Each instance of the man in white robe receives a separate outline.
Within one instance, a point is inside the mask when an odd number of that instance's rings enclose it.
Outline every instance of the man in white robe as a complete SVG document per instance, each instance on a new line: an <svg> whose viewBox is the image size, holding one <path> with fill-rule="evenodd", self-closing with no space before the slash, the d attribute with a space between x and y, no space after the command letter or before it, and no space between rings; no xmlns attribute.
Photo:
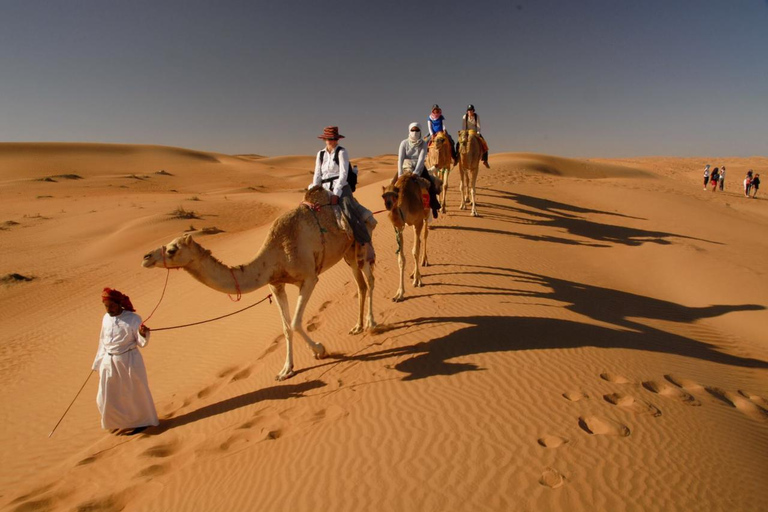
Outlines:
<svg viewBox="0 0 768 512"><path fill-rule="evenodd" d="M100 378L96 404L101 414L101 427L116 433L136 433L150 426L157 426L159 422L154 403L149 388L145 366L138 347L145 347L149 340L151 330L142 324L142 319L135 311L128 297L116 290L105 288L101 298L107 311L103 318L98 349L92 368L99 373Z"/></svg>

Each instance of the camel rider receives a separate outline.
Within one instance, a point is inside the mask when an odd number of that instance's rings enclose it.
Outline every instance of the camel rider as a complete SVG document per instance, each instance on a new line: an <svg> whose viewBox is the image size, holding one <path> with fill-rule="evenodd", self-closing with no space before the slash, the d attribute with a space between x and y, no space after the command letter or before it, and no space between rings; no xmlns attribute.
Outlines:
<svg viewBox="0 0 768 512"><path fill-rule="evenodd" d="M488 162L488 145L480 131L481 130L479 117L475 112L475 107L471 104L467 106L467 111L463 118L463 130L474 130L478 136L481 142L483 150L482 161L486 168L490 168ZM458 144L457 146L457 154L458 152Z"/></svg>
<svg viewBox="0 0 768 512"><path fill-rule="evenodd" d="M329 126L324 129L323 135L317 137L324 140L326 147L317 153L313 182L307 187L322 186L332 194L331 204L340 206L352 229L355 240L366 249L366 260L372 263L375 259L375 254L365 219L371 217L372 213L357 202L354 198L350 187L347 181L350 167L348 155L346 149L338 145L339 139L344 138L338 131L338 126Z"/></svg>
<svg viewBox="0 0 768 512"><path fill-rule="evenodd" d="M458 154L455 150L455 143L447 130L444 116L442 115L442 111L438 104L433 104L431 113L428 117L429 138L428 139L430 146L433 138L440 132L445 132L446 137L449 139L454 166L458 161Z"/></svg>
<svg viewBox="0 0 768 512"><path fill-rule="evenodd" d="M409 125L409 136L400 143L398 154L398 170L397 174L392 181L394 183L398 177L405 173L410 172L429 181L429 187L430 205L434 219L438 217L438 210L440 207L434 182L431 175L425 168L425 164L427 149L427 143L421 138L421 127L419 123L414 122Z"/></svg>

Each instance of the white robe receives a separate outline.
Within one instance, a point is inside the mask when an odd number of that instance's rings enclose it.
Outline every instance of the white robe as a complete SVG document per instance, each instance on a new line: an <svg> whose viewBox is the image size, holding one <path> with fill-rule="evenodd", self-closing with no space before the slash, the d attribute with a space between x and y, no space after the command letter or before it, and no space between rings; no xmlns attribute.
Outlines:
<svg viewBox="0 0 768 512"><path fill-rule="evenodd" d="M159 421L149 388L145 366L138 347L145 347L149 341L149 333L146 338L140 335L138 331L142 321L140 316L133 312L123 311L120 315L113 317L106 313L103 319L98 350L92 368L99 373L100 378L96 404L101 414L101 424L103 429L125 429L158 425Z"/></svg>

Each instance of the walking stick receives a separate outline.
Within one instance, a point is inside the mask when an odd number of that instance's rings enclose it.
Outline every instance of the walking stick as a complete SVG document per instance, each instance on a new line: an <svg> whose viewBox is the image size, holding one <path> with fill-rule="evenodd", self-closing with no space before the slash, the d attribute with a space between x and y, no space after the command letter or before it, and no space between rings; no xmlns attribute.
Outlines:
<svg viewBox="0 0 768 512"><path fill-rule="evenodd" d="M50 433L48 437L49 438L51 437L56 429L64 418L67 413L70 409L79 395L82 391L93 373L92 369L88 374L86 379L80 389L77 393L72 401L67 408Z"/></svg>

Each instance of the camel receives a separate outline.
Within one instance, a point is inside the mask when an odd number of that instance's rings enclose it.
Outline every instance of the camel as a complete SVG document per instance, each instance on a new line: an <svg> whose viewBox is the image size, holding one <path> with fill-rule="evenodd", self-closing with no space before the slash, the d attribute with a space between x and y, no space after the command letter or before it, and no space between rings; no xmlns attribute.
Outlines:
<svg viewBox="0 0 768 512"><path fill-rule="evenodd" d="M428 225L427 221L431 213L428 196L429 184L427 180L407 172L398 178L396 182L382 188L385 207L389 213L388 217L394 226L398 245L398 260L400 272L399 288L392 300L397 303L404 299L404 276L405 258L403 248L403 231L406 225L413 225L414 237L413 253L415 268L411 276L414 288L423 286L419 266L420 245L422 237L424 248L421 266L429 266L427 254ZM435 185L439 194L442 184L439 178L434 175Z"/></svg>
<svg viewBox="0 0 768 512"><path fill-rule="evenodd" d="M446 213L446 202L448 183L448 177L453 165L451 154L450 140L444 132L440 132L434 136L432 142L429 147L426 167L440 178L443 185L442 192L440 199L442 213Z"/></svg>
<svg viewBox="0 0 768 512"><path fill-rule="evenodd" d="M460 210L466 210L467 203L471 202L471 212L472 216L478 216L476 205L476 196L475 194L476 182L479 170L479 164L483 151L481 141L474 130L461 130L459 133L459 149L460 191L461 199Z"/></svg>
<svg viewBox="0 0 768 512"><path fill-rule="evenodd" d="M294 375L293 350L292 345L293 333L297 333L309 346L318 360L328 355L324 346L310 339L302 326L302 316L321 273L333 266L343 258L352 270L358 288L359 312L357 324L348 332L354 335L376 326L373 315L373 294L374 286L373 263L365 260L366 249L352 239L351 231L340 227L330 203L330 193L320 187L315 187L306 192L303 204L283 214L274 221L261 248L251 262L233 267L228 266L219 261L187 234L145 255L142 265L147 268L182 268L203 284L218 291L229 294L250 293L268 284L275 298L279 309L286 342L286 361L276 379L282 381ZM294 317L290 320L288 300L285 289L287 283L300 288ZM376 222L371 216L366 222L370 233L375 228ZM364 320L364 308L367 302L367 315Z"/></svg>

